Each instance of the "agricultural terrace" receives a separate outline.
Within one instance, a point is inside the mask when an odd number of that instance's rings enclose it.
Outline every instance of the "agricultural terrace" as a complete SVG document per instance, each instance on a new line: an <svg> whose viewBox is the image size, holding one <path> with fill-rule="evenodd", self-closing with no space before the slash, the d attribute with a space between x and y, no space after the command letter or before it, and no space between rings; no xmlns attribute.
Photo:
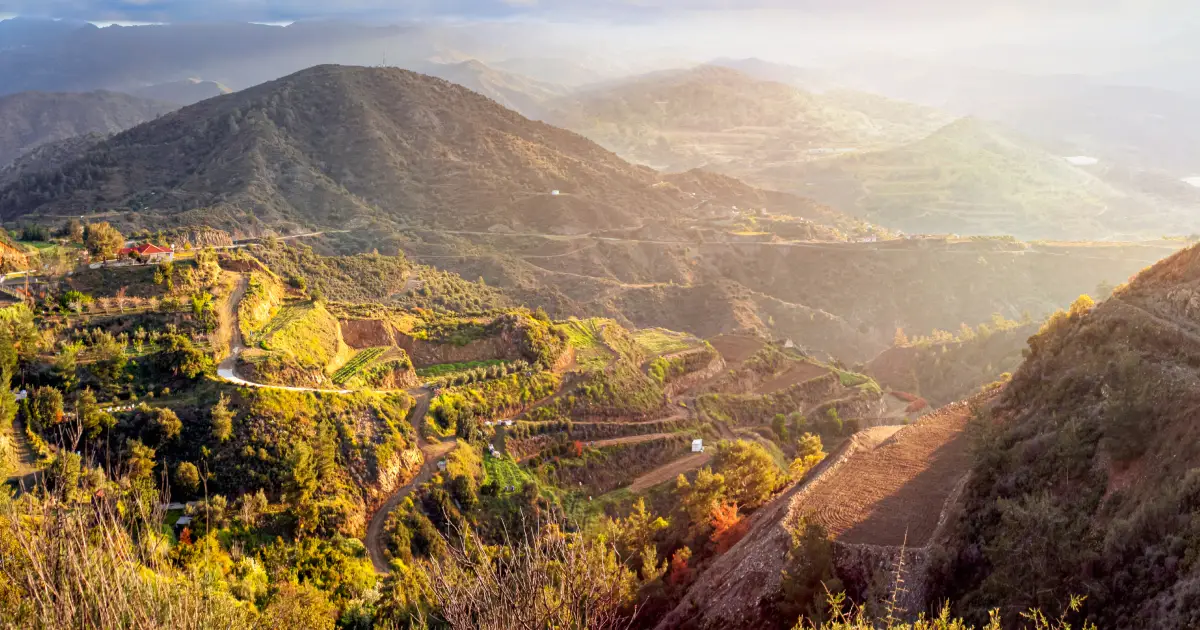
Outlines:
<svg viewBox="0 0 1200 630"><path fill-rule="evenodd" d="M608 349L603 340L603 331L606 326L616 325L613 320L597 318L571 319L559 325L559 329L565 332L569 342L575 350L577 366L586 371L590 371L602 369L614 358L613 352Z"/></svg>
<svg viewBox="0 0 1200 630"><path fill-rule="evenodd" d="M520 413L535 403L554 394L561 384L561 377L551 372L539 372L531 374L522 373L467 386L455 387L441 392L432 400L425 424L426 433L443 438L455 435L470 439L482 436L482 423Z"/></svg>
<svg viewBox="0 0 1200 630"><path fill-rule="evenodd" d="M333 382L340 385L344 385L356 379L364 370L391 349L387 347L374 347L359 351L345 364L334 373L332 377Z"/></svg>
<svg viewBox="0 0 1200 630"><path fill-rule="evenodd" d="M699 347L703 342L699 339L689 334L660 328L646 328L633 332L632 335L637 344L643 348L647 354L654 356L661 356L680 352Z"/></svg>

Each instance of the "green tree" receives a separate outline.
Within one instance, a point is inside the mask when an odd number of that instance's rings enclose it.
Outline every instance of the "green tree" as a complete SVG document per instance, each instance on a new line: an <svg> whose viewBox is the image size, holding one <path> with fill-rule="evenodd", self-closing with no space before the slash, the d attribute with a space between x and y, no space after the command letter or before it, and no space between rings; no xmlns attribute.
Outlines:
<svg viewBox="0 0 1200 630"><path fill-rule="evenodd" d="M155 464L156 450L147 446L139 440L127 440L126 447L128 452L126 462L129 478L134 481L151 481Z"/></svg>
<svg viewBox="0 0 1200 630"><path fill-rule="evenodd" d="M308 534L315 530L319 516L314 495L318 487L318 475L312 449L305 443L301 442L292 449L287 459L289 473L283 484L284 498L297 522L297 529L302 534Z"/></svg>
<svg viewBox="0 0 1200 630"><path fill-rule="evenodd" d="M105 221L87 225L84 232L84 243L87 250L94 258L109 259L116 257L118 251L123 245L125 240L122 234Z"/></svg>
<svg viewBox="0 0 1200 630"><path fill-rule="evenodd" d="M90 353L94 358L88 366L88 370L96 380L99 388L102 392L113 397L120 389L125 380L128 361L125 353L126 345L117 340L111 333L105 332L95 337L95 341L90 349Z"/></svg>
<svg viewBox="0 0 1200 630"><path fill-rule="evenodd" d="M54 373L61 381L64 389L68 391L74 387L78 379L77 372L78 356L83 348L82 344L77 342L63 344L55 356L53 367Z"/></svg>
<svg viewBox="0 0 1200 630"><path fill-rule="evenodd" d="M767 450L760 444L743 440L732 441L723 441L718 443L713 465L725 478L729 499L745 509L752 509L764 503L782 483L783 479L781 470Z"/></svg>
<svg viewBox="0 0 1200 630"><path fill-rule="evenodd" d="M194 496L199 489L201 480L199 471L196 465L190 462L182 462L176 469L175 477L176 485L179 489L183 490L186 496Z"/></svg>
<svg viewBox="0 0 1200 630"><path fill-rule="evenodd" d="M336 625L338 609L322 591L306 583L295 584L285 583L267 606L262 615L262 627L285 629L333 630Z"/></svg>
<svg viewBox="0 0 1200 630"><path fill-rule="evenodd" d="M90 440L98 437L102 431L113 428L116 422L114 417L100 408L94 393L90 388L85 388L76 398L75 406L76 416L80 421Z"/></svg>
<svg viewBox="0 0 1200 630"><path fill-rule="evenodd" d="M182 423L177 414L171 409L164 407L158 407L153 410L153 421L160 444L175 440L180 436L182 429Z"/></svg>
<svg viewBox="0 0 1200 630"><path fill-rule="evenodd" d="M676 493L680 498L680 509L687 518L689 535L694 540L706 539L711 528L710 515L715 507L726 500L726 480L722 474L713 472L711 468L705 467L700 470L694 480L690 484L684 475L678 475L676 482Z"/></svg>
<svg viewBox="0 0 1200 630"><path fill-rule="evenodd" d="M232 434L232 425L235 413L228 408L229 399L226 394L221 393L218 402L212 407L211 412L212 434L214 438L221 442L228 441Z"/></svg>
<svg viewBox="0 0 1200 630"><path fill-rule="evenodd" d="M62 394L55 388L47 386L35 388L30 392L27 407L27 421L30 427L37 431L41 431L62 421L64 414L64 400Z"/></svg>
<svg viewBox="0 0 1200 630"><path fill-rule="evenodd" d="M48 470L49 485L61 499L69 501L75 493L75 490L78 486L82 471L80 455L63 448L55 457Z"/></svg>

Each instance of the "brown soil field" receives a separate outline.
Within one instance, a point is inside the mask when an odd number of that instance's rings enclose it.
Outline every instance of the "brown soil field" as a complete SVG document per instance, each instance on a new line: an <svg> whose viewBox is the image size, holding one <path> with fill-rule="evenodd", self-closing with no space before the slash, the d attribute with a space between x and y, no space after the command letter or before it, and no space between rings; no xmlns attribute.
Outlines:
<svg viewBox="0 0 1200 630"><path fill-rule="evenodd" d="M946 407L914 424L901 429L888 439L873 448L857 451L800 499L793 509L809 514L829 530L830 535L840 542L916 547L925 545L934 532L947 497L966 473L970 463L967 440L964 431L971 412L966 404L957 404Z"/></svg>
<svg viewBox="0 0 1200 630"><path fill-rule="evenodd" d="M627 444L633 444L671 437L675 434L669 433L657 433L651 434L631 436L586 442L583 445L595 448L599 448L616 445Z"/></svg>
<svg viewBox="0 0 1200 630"><path fill-rule="evenodd" d="M807 362L793 361L789 367L781 373L764 382L755 389L755 393L764 395L774 393L795 384L802 383L829 373L829 370Z"/></svg>
<svg viewBox="0 0 1200 630"><path fill-rule="evenodd" d="M720 353L730 367L742 363L755 353L762 349L766 342L759 338L741 335L719 335L708 340L711 345Z"/></svg>
<svg viewBox="0 0 1200 630"><path fill-rule="evenodd" d="M654 486L674 479L679 475L700 468L709 462L713 456L709 453L693 453L661 467L639 477L628 487L631 492L642 492Z"/></svg>

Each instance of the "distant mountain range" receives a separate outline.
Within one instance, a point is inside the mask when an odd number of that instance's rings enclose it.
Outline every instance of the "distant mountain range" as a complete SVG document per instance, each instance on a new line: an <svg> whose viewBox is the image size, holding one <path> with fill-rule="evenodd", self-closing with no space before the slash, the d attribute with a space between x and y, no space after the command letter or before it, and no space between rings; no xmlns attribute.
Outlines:
<svg viewBox="0 0 1200 630"><path fill-rule="evenodd" d="M805 164L765 168L756 182L788 183L827 203L892 227L912 232L1011 235L1026 239L1076 239L1133 238L1191 231L1200 224L1181 207L1155 203L1146 195L1117 187L997 125L967 117L946 126L926 138L897 148L850 154Z"/></svg>
<svg viewBox="0 0 1200 630"><path fill-rule="evenodd" d="M852 107L850 98L836 99L805 92L783 83L759 80L732 69L712 65L683 70L659 72L609 84L569 96L550 105L549 121L577 131L632 160L675 171L700 166L717 168L735 175L743 175L750 164L754 170L768 164L802 161L846 148L891 146L920 138L951 119L931 110L914 117L912 105L903 105L904 111L889 115L887 99L874 99L872 116Z"/></svg>
<svg viewBox="0 0 1200 630"><path fill-rule="evenodd" d="M232 92L233 90L217 82L193 78L185 80L157 84L130 90L131 94L144 98L183 105L189 105L204 100Z"/></svg>
<svg viewBox="0 0 1200 630"><path fill-rule="evenodd" d="M24 93L0 98L0 167L8 164L22 155L44 144L93 133L106 134L122 131L177 109L179 105L111 92L98 91L89 93L68 94L64 93Z"/></svg>
<svg viewBox="0 0 1200 630"><path fill-rule="evenodd" d="M97 143L76 159L35 175L26 174L0 191L0 217L80 215L93 211L124 213L126 222L141 225L206 224L246 233L293 227L437 227L443 229L530 231L572 233L642 224L646 220L683 216L720 197L743 199L749 195L774 211L851 224L855 221L792 195L759 193L739 182L711 183L718 178L701 174L667 178L648 168L635 166L574 133L527 119L459 85L400 69L320 66L246 90L210 99Z"/></svg>

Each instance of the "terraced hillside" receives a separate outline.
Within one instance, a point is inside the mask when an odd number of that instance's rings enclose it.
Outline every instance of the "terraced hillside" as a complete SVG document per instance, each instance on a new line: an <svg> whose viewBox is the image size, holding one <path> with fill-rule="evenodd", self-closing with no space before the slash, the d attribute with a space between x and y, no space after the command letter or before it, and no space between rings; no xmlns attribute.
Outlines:
<svg viewBox="0 0 1200 630"><path fill-rule="evenodd" d="M884 549L905 544L913 550L929 542L953 493L971 466L964 429L972 411L969 405L962 403L944 408L908 427L879 427L860 432L826 460L807 481L794 485L754 516L749 534L717 561L698 579L678 606L658 624L658 628L763 628L783 624L775 612L792 537L791 529L800 517L825 526L832 536L841 563L852 565L855 559L848 551L858 545ZM886 561L890 556L882 552L873 558ZM923 577L908 576L914 587Z"/></svg>

